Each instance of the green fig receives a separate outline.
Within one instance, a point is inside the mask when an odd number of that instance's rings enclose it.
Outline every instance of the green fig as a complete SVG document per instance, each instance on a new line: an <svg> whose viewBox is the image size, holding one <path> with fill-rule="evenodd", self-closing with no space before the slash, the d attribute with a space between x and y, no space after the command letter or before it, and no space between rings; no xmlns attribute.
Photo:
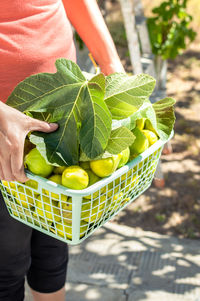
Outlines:
<svg viewBox="0 0 200 301"><path fill-rule="evenodd" d="M130 150L128 146L126 149L125 149L121 152L122 156L119 163L118 168L120 168L124 166L129 160L130 154Z"/></svg>
<svg viewBox="0 0 200 301"><path fill-rule="evenodd" d="M40 153L37 149L38 148L33 148L25 157L25 164L31 172L42 177L48 177L52 172L54 168L52 165L48 164Z"/></svg>
<svg viewBox="0 0 200 301"><path fill-rule="evenodd" d="M136 127L133 131L132 131L136 138L135 139L133 143L130 147L130 152L131 156L137 154L139 154L145 151L149 146L149 142L145 135L144 135L140 129Z"/></svg>
<svg viewBox="0 0 200 301"><path fill-rule="evenodd" d="M89 178L87 172L79 166L73 165L75 166L70 166L65 169L62 175L62 185L69 188L74 189L81 190L79 189L84 189L88 186L89 182Z"/></svg>
<svg viewBox="0 0 200 301"><path fill-rule="evenodd" d="M90 161L90 167L91 169L97 176L102 177L106 177L112 174L117 168L119 164L120 160L122 157L121 153L117 155L114 155L111 157L106 158L97 160Z"/></svg>

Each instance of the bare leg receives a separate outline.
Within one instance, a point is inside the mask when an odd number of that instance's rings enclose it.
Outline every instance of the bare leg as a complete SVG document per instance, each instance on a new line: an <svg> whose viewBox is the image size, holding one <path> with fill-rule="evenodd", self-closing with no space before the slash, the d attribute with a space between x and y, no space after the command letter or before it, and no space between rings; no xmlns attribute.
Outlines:
<svg viewBox="0 0 200 301"><path fill-rule="evenodd" d="M164 177L161 166L161 160L159 160L157 168L155 173L153 182L155 187L159 188L163 188L165 186L165 182Z"/></svg>
<svg viewBox="0 0 200 301"><path fill-rule="evenodd" d="M164 147L162 153L163 155L167 155L172 153L173 151L172 146L170 141L168 142L164 145Z"/></svg>
<svg viewBox="0 0 200 301"><path fill-rule="evenodd" d="M65 289L63 286L63 288L53 293L41 293L37 292L32 289L31 290L33 296L33 300L36 301L65 301Z"/></svg>

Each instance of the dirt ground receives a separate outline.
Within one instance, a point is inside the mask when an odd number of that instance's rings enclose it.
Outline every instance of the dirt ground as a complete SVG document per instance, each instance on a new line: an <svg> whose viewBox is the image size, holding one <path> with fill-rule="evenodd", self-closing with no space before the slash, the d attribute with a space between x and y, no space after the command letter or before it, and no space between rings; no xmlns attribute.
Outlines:
<svg viewBox="0 0 200 301"><path fill-rule="evenodd" d="M162 155L162 167L165 179L165 187L158 189L153 185L142 195L117 215L112 221L115 222L146 230L182 237L196 238L200 238L200 42L200 28L196 26L196 30L198 34L196 41L191 44L187 51L182 55L173 60L168 62L167 87L167 95L176 99L175 111L176 116L175 131L175 135L171 142L174 151L168 155ZM127 47L123 25L120 21L120 17L112 18L109 14L108 21L112 35L116 40L117 48L127 71L131 71L130 61L127 52ZM118 7L112 7L113 14L118 15Z"/></svg>

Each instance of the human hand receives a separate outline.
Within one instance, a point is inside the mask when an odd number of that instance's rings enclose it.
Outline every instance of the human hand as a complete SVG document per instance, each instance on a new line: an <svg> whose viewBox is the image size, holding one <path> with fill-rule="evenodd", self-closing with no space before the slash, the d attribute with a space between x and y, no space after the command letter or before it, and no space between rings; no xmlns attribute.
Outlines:
<svg viewBox="0 0 200 301"><path fill-rule="evenodd" d="M17 181L24 182L28 180L25 174L24 169L23 159L24 149L24 144L26 135L31 131L40 131L48 133L55 131L59 126L56 124L52 124L29 117L17 110L5 104L0 101L0 180L13 181Z"/></svg>

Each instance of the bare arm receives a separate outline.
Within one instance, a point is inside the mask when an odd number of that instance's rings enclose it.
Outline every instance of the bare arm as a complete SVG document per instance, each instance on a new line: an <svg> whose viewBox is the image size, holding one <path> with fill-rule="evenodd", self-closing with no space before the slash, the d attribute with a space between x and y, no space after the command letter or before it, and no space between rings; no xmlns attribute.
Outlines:
<svg viewBox="0 0 200 301"><path fill-rule="evenodd" d="M15 181L19 181L24 182L28 180L24 172L23 156L24 148L24 143L27 133L34 130L46 132L51 132L57 130L57 124L49 124L45 122L34 119L27 116L17 110L12 108L5 104L0 101L0 180Z"/></svg>
<svg viewBox="0 0 200 301"><path fill-rule="evenodd" d="M74 1L67 0L63 0L63 4L64 4L67 15L71 23L74 27L88 48L99 65L103 73L107 74L115 72L124 72L124 69L121 63L114 44L111 36L105 23L98 6L96 0L72 0Z"/></svg>

